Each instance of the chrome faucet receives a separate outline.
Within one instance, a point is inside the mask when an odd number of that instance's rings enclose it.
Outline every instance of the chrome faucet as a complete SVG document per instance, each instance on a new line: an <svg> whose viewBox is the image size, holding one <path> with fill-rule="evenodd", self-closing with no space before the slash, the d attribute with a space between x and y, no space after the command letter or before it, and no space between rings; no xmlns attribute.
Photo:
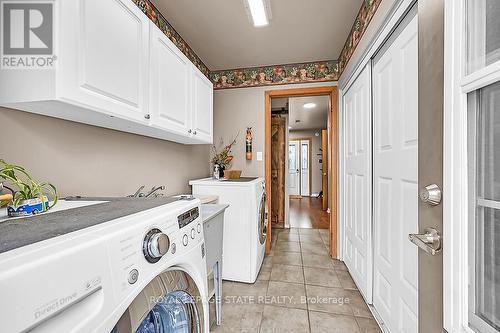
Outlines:
<svg viewBox="0 0 500 333"><path fill-rule="evenodd" d="M144 189L145 186L143 185L141 186L140 186L134 194L126 196L128 197L132 197L135 198L144 196L144 194L140 192Z"/></svg>
<svg viewBox="0 0 500 333"><path fill-rule="evenodd" d="M160 196L156 192L165 190L166 187L162 185L162 186L155 187L153 186L151 190L145 195L145 197L149 197L153 195L156 197Z"/></svg>
<svg viewBox="0 0 500 333"><path fill-rule="evenodd" d="M161 193L157 193L158 191L162 191L165 190L166 187L162 185L163 186L153 186L150 191L146 194L145 194L141 191L143 190L145 186L143 185L138 188L138 189L134 194L127 196L133 198L146 197L150 197L152 196L157 197L162 195Z"/></svg>

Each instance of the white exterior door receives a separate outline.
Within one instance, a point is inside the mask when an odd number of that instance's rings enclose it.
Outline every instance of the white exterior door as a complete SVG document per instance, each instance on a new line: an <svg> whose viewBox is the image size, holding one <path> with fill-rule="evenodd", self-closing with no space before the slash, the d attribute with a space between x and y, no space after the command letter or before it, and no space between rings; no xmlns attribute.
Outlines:
<svg viewBox="0 0 500 333"><path fill-rule="evenodd" d="M374 267L373 304L389 332L418 332L418 248L408 241L408 233L418 233L418 45L418 17L414 15L406 18L374 59L373 72L373 132L374 240Z"/></svg>
<svg viewBox="0 0 500 333"><path fill-rule="evenodd" d="M301 186L300 195L305 196L310 196L310 144L309 140L301 140L300 143L300 172L300 182Z"/></svg>
<svg viewBox="0 0 500 333"><path fill-rule="evenodd" d="M345 93L343 99L344 120L345 163L344 176L346 205L345 210L346 214L344 252L344 260L356 284L368 303L372 303L372 237L371 233L372 227L372 206L371 199L372 195L371 131L372 133L371 118L372 111L371 104L371 64L369 63Z"/></svg>
<svg viewBox="0 0 500 333"><path fill-rule="evenodd" d="M154 23L151 23L150 33L151 35L150 44L151 50L150 83L150 99L151 125L157 127L171 131L188 137L190 128L191 98L191 61L185 57L163 32L156 27Z"/></svg>
<svg viewBox="0 0 500 333"><path fill-rule="evenodd" d="M289 180L288 184L289 190L289 195L296 196L300 195L300 141L289 141L288 160L288 176Z"/></svg>

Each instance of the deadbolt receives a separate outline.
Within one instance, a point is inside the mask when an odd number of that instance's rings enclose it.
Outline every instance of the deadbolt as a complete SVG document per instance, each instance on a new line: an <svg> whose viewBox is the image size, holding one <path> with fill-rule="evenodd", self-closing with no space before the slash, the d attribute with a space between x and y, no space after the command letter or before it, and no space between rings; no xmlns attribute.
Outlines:
<svg viewBox="0 0 500 333"><path fill-rule="evenodd" d="M431 184L421 189L419 196L421 201L428 204L433 206L438 205L441 203L442 196L442 192L438 185L434 184Z"/></svg>

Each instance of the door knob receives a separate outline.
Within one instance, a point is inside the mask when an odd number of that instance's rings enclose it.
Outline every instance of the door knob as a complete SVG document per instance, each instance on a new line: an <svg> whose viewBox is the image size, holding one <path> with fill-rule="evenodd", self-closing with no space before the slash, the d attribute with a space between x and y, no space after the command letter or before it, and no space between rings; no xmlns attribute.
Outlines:
<svg viewBox="0 0 500 333"><path fill-rule="evenodd" d="M434 184L431 184L421 189L419 196L421 201L430 205L434 206L438 205L441 201L442 197L442 192L438 185Z"/></svg>
<svg viewBox="0 0 500 333"><path fill-rule="evenodd" d="M436 255L441 252L442 248L441 243L441 236L438 231L434 228L425 228L425 234L409 234L409 240L427 253L432 255Z"/></svg>

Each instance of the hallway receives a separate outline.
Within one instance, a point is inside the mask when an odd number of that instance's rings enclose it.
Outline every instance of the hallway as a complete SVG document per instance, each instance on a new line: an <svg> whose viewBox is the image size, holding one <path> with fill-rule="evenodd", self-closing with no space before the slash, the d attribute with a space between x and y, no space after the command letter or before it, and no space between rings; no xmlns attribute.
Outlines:
<svg viewBox="0 0 500 333"><path fill-rule="evenodd" d="M328 229L301 229L293 228L288 230L280 230L274 233L272 250L270 256L266 257L257 280L254 284L239 283L227 281L223 281L223 322L221 326L212 328L213 332L246 332L277 333L281 332L294 333L377 333L381 332L345 266L341 261L331 259L328 254Z"/></svg>
<svg viewBox="0 0 500 333"><path fill-rule="evenodd" d="M322 202L321 198L310 197L294 198L290 197L290 228L302 228L325 229L329 229L329 215L326 211L322 210Z"/></svg>

